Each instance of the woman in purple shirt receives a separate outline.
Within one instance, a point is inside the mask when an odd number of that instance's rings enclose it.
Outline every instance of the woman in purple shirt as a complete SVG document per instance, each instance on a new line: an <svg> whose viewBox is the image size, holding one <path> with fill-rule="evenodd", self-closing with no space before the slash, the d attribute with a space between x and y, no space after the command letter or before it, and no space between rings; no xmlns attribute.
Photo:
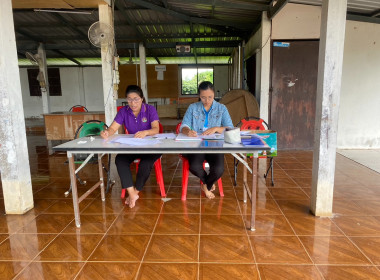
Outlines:
<svg viewBox="0 0 380 280"><path fill-rule="evenodd" d="M101 136L105 139L112 135L123 125L131 135L133 133L135 138L141 138L159 133L159 119L156 109L152 106L145 103L143 93L141 88L135 85L129 85L126 90L126 98L129 105L120 109L111 125L108 129L101 132ZM119 175L121 180L122 188L126 188L129 195L125 202L130 208L134 207L136 202L139 197L139 193L142 189L149 176L154 163L162 155L158 154L117 154L115 161ZM135 185L133 184L132 175L130 169L130 164L136 159L140 159L139 167L137 172Z"/></svg>

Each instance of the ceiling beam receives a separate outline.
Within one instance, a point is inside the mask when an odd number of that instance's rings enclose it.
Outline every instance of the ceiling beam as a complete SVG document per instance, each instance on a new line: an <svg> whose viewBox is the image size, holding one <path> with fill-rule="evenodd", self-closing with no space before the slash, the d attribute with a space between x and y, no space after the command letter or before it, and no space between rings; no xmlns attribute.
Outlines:
<svg viewBox="0 0 380 280"><path fill-rule="evenodd" d="M241 42L240 40L233 40L231 41L195 41L192 47L199 48L225 48L234 47L238 46ZM85 44L53 44L45 43L45 49L48 50L88 50L88 46ZM176 44L175 42L165 42L163 43L147 43L145 48L149 49L175 48ZM123 48L128 49L133 49L136 43L118 43L118 48L123 49ZM30 45L24 44L26 45L21 45L17 48L20 49L29 50L33 48L36 44L28 44Z"/></svg>
<svg viewBox="0 0 380 280"><path fill-rule="evenodd" d="M83 36L86 40L88 39L88 35L77 27L72 23L67 20L61 15L56 13L52 13L52 16L58 19L64 25L69 28L73 31Z"/></svg>
<svg viewBox="0 0 380 280"><path fill-rule="evenodd" d="M268 17L269 20L273 19L276 14L290 1L288 0L279 0L273 5L271 5L269 6Z"/></svg>
<svg viewBox="0 0 380 280"><path fill-rule="evenodd" d="M158 57L156 57L158 56L154 57L158 64L162 64L161 63Z"/></svg>
<svg viewBox="0 0 380 280"><path fill-rule="evenodd" d="M250 2L242 3L237 3L235 2L233 3L221 0L186 0L186 4L187 3L194 5L200 4L205 5L211 5L209 6L215 5L215 7L219 7L233 9L241 9L253 11L268 11L269 7L269 5L265 4L254 3Z"/></svg>
<svg viewBox="0 0 380 280"><path fill-rule="evenodd" d="M234 27L240 29L246 29L248 25L244 24L239 24L235 22L229 22L221 20L213 19L209 19L203 18L193 17L177 12L173 10L169 9L141 0L125 0L127 1L143 7L170 15L179 18L188 22L198 23L212 25L229 26Z"/></svg>
<svg viewBox="0 0 380 280"><path fill-rule="evenodd" d="M59 54L65 58L66 58L75 63L79 66L83 65L79 62L79 61L74 58L71 57L67 55L61 51L59 50L55 50L53 49L52 51L58 54Z"/></svg>
<svg viewBox="0 0 380 280"><path fill-rule="evenodd" d="M380 18L375 17L365 16L353 14L347 14L346 20L357 21L362 22L373 23L380 24Z"/></svg>

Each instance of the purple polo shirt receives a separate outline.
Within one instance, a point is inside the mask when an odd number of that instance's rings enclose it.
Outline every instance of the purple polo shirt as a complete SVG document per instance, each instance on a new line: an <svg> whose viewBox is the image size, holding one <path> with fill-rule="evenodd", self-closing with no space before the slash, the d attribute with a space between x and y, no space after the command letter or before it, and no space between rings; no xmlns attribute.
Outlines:
<svg viewBox="0 0 380 280"><path fill-rule="evenodd" d="M139 114L136 118L131 110L128 105L120 109L115 118L114 121L121 125L124 125L130 134L134 134L139 131L151 129L151 123L155 121L159 121L158 114L154 106L147 104L143 103Z"/></svg>

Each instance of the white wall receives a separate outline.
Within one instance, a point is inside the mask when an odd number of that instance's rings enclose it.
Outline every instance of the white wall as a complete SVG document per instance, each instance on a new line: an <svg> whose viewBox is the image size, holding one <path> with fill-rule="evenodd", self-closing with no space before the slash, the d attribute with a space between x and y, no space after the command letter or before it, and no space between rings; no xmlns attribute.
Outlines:
<svg viewBox="0 0 380 280"><path fill-rule="evenodd" d="M272 40L279 40L283 39L287 40L294 39L320 39L321 11L321 7L319 6L292 4L288 3L274 18L272 21Z"/></svg>
<svg viewBox="0 0 380 280"><path fill-rule="evenodd" d="M60 72L62 96L50 96L50 104L52 112L59 111L67 111L74 105L80 104L86 106L89 111L104 111L103 93L102 88L101 67L87 67L83 68L77 67L67 67L65 68L60 68ZM27 72L27 68L20 68L20 75L21 85L22 91L23 103L25 118L42 118L42 98L40 97L30 96L29 86ZM81 104L81 95L85 102L84 104ZM83 71L83 82L81 78L82 76L81 71Z"/></svg>
<svg viewBox="0 0 380 280"><path fill-rule="evenodd" d="M380 44L380 24L365 23L361 22L347 21L343 67L342 86L340 98L340 108L338 128L338 140L337 147L343 149L367 149L380 148ZM319 39L320 35L321 13L321 7L316 6L293 4L287 4L275 17L272 22L272 29L271 40L292 40ZM261 43L260 39L261 28L248 42L248 55L252 55ZM258 70L261 62L257 58ZM257 83L257 87L261 86Z"/></svg>
<svg viewBox="0 0 380 280"><path fill-rule="evenodd" d="M343 63L342 89L340 103L340 107L338 129L338 148L380 148L380 53L380 24L367 23L351 21L347 21L346 26L346 33Z"/></svg>

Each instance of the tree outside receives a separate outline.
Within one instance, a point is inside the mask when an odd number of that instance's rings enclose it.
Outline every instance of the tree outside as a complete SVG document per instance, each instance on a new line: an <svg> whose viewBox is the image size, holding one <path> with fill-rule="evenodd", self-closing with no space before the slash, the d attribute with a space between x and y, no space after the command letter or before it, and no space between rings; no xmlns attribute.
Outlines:
<svg viewBox="0 0 380 280"><path fill-rule="evenodd" d="M183 68L182 71L182 94L187 95L193 95L197 94L197 90L198 84L204 81L208 81L213 82L213 68Z"/></svg>

